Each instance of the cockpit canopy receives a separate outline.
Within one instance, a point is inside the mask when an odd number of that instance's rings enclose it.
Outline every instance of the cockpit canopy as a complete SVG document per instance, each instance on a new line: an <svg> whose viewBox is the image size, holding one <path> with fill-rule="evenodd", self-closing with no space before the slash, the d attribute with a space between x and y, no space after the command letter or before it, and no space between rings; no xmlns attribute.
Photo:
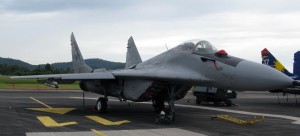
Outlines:
<svg viewBox="0 0 300 136"><path fill-rule="evenodd" d="M191 40L186 42L185 42L181 44L174 48L174 51L179 52L188 52L200 54L213 54L217 52L217 48L216 48L211 44L207 41L203 40Z"/></svg>

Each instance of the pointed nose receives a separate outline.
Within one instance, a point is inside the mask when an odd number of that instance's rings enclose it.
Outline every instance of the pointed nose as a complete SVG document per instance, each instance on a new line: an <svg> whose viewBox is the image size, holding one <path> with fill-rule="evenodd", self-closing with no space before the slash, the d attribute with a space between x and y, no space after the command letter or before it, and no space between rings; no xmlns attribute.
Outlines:
<svg viewBox="0 0 300 136"><path fill-rule="evenodd" d="M271 67L261 64L245 60L244 60L238 64L237 67L235 82L239 85L235 86L238 88L242 88L243 86L248 89L246 90L261 91L266 91L278 89L281 89L294 86L293 85L293 79L292 79L281 72Z"/></svg>

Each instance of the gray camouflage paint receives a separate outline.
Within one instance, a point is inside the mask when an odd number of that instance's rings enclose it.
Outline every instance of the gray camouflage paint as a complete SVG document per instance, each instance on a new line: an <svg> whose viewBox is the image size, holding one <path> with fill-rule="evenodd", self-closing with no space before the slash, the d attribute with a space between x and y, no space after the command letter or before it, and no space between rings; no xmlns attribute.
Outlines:
<svg viewBox="0 0 300 136"><path fill-rule="evenodd" d="M176 88L174 93L177 100L184 97L188 90L194 85L209 86L217 88L236 90L246 90L261 91L272 90L291 87L293 80L287 76L267 66L257 63L231 56L219 57L213 53L209 54L204 54L194 53L196 47L191 44L181 44L176 47L143 62L141 60L135 44L132 37L128 40L128 45L126 61L126 69L110 71L104 71L98 72L94 71L88 66L84 62L73 33L72 32L71 39L74 71L77 73L71 74L49 75L45 75L14 77L12 78L44 78L66 80L80 80L80 87L85 91L89 91L110 96L136 101L146 101L160 97L166 100L168 99L168 89L171 85ZM206 61L202 59L206 57ZM95 73L87 73L91 71Z"/></svg>

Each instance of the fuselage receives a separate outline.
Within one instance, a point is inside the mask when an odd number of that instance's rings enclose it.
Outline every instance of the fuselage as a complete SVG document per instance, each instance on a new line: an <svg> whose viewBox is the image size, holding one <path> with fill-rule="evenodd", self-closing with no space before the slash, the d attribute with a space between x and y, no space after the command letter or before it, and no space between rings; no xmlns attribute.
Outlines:
<svg viewBox="0 0 300 136"><path fill-rule="evenodd" d="M148 60L131 67L132 70L138 71L150 71L156 74L155 71L165 71L180 72L181 74L192 78L184 80L171 80L160 78L161 79L141 78L117 77L113 80L85 81L81 81L81 87L83 90L90 91L102 94L106 93L106 95L134 101L146 101L161 97L160 99L167 99L167 92L169 85L173 85L177 86L176 99L180 99L184 97L187 92L191 87L196 85L205 86L209 86L217 88L236 90L245 90L262 91L286 88L292 86L292 79L278 71L274 70L274 69L264 65L246 60L220 53L217 52L215 48L206 41L199 41L195 42L187 42L154 57ZM166 77L168 77L168 72L166 72Z"/></svg>

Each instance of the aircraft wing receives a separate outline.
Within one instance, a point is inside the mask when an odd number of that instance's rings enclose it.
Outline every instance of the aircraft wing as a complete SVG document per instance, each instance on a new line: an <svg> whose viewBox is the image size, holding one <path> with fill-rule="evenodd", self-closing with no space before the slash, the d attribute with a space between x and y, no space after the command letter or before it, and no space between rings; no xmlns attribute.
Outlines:
<svg viewBox="0 0 300 136"><path fill-rule="evenodd" d="M34 78L39 79L52 79L69 80L85 80L102 79L115 79L115 77L111 74L113 73L107 72L97 72L95 73L81 73L63 74L56 74L42 75L38 75L20 76L12 76L11 79L20 79L25 78L30 79Z"/></svg>
<svg viewBox="0 0 300 136"><path fill-rule="evenodd" d="M137 69L128 69L112 71L105 72L85 73L60 74L39 75L17 76L13 76L9 78L14 79L31 79L44 79L65 80L90 80L109 79L115 79L115 77L132 78L147 79L151 80L168 81L190 82L211 82L211 80L202 75L197 72L189 71L191 70L186 70L179 68L149 68L141 70Z"/></svg>
<svg viewBox="0 0 300 136"><path fill-rule="evenodd" d="M202 75L197 72L194 72L190 70L187 70L179 68L148 68L150 69L145 69L141 70L137 69L128 69L116 71L113 71L112 74L116 77L139 78L142 79L158 80L163 81L173 81L192 82L209 82L213 81L209 79Z"/></svg>

